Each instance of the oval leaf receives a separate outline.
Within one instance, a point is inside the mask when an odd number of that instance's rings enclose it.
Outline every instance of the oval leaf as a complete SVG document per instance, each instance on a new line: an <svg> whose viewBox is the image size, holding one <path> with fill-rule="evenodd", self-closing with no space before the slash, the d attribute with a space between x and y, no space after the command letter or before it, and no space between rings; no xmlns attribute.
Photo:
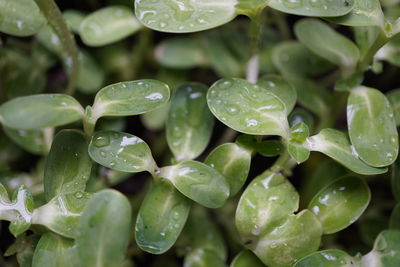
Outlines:
<svg viewBox="0 0 400 267"><path fill-rule="evenodd" d="M392 164L397 158L399 148L397 131L393 111L388 100L381 92L375 89L360 86L352 90L348 99L347 108L347 119L350 139L359 157L368 164L375 167L382 167Z"/></svg>
<svg viewBox="0 0 400 267"><path fill-rule="evenodd" d="M102 89L97 93L93 106L92 117L97 120L99 118L103 116L125 116L141 114L156 109L169 100L170 92L168 85L160 81L147 79L148 80L142 80L118 83L107 86Z"/></svg>
<svg viewBox="0 0 400 267"><path fill-rule="evenodd" d="M351 11L356 1L352 0L338 0L334 1L324 0L304 1L302 0L271 0L268 2L268 6L274 9L281 11L285 13L305 16L328 17L333 17L345 15Z"/></svg>
<svg viewBox="0 0 400 267"><path fill-rule="evenodd" d="M133 135L125 133L112 131L101 131L95 133L89 145L89 154L92 159L98 163L106 167L120 171L136 173L137 172L148 171L152 173L156 168L156 164L152 156L151 151L147 144L141 139Z"/></svg>
<svg viewBox="0 0 400 267"><path fill-rule="evenodd" d="M41 94L37 95L19 97L9 101L0 106L0 121L5 125L11 128L21 129L25 130L59 126L67 124L78 120L82 118L84 114L82 106L71 96L59 94Z"/></svg>
<svg viewBox="0 0 400 267"><path fill-rule="evenodd" d="M85 191L87 181L91 175L92 162L89 157L88 152L88 144L84 136L81 132L73 130L63 130L57 134L53 142L48 156L46 162L44 173L44 191L47 202L56 196L68 193L73 193L81 191Z"/></svg>
<svg viewBox="0 0 400 267"><path fill-rule="evenodd" d="M174 188L174 187L170 182L164 179L158 179L153 183L152 187L145 197L141 206L136 220L135 233L136 242L140 248L150 253L157 254L162 254L172 247L179 236L186 222L190 209L191 201Z"/></svg>
<svg viewBox="0 0 400 267"><path fill-rule="evenodd" d="M233 129L240 132L256 135L277 135L287 137L289 129L286 116L287 112L286 108L282 101L271 92L264 88L241 79L234 78L230 79L221 79L211 86L207 95L208 104L213 114L221 121Z"/></svg>
<svg viewBox="0 0 400 267"><path fill-rule="evenodd" d="M338 33L326 24L316 19L304 19L296 23L294 30L298 39L302 43L313 52L323 58L339 66L347 68L352 68L357 64L359 57L359 50L354 43L342 35Z"/></svg>
<svg viewBox="0 0 400 267"><path fill-rule="evenodd" d="M45 22L45 19L41 13L39 8L34 1L30 0L0 0L0 31L11 35L23 37L32 35L38 32Z"/></svg>
<svg viewBox="0 0 400 267"><path fill-rule="evenodd" d="M205 164L195 161L185 161L175 165L161 168L160 176L164 178L169 179L180 192L189 198L208 208L217 208L223 205L229 196L229 186L224 176L222 176L219 172Z"/></svg>
<svg viewBox="0 0 400 267"><path fill-rule="evenodd" d="M185 256L183 267L200 267L205 266L222 267L226 267L226 265L218 255L213 251L212 251L205 249L195 249Z"/></svg>
<svg viewBox="0 0 400 267"><path fill-rule="evenodd" d="M344 176L346 177L340 178L324 188L316 194L309 204L308 208L318 217L322 224L324 233L329 234L337 232L347 227L359 218L367 207L369 203L371 195L368 185L360 178L353 176Z"/></svg>
<svg viewBox="0 0 400 267"><path fill-rule="evenodd" d="M318 267L345 267L354 265L355 259L343 251L334 249L325 250L316 252L305 257L298 261L293 267L311 267L309 266Z"/></svg>
<svg viewBox="0 0 400 267"><path fill-rule="evenodd" d="M386 230L381 232L375 240L373 250L367 254L362 257L361 262L361 266L368 266L371 262L376 264L378 266L388 267L395 266L400 266L400 230Z"/></svg>
<svg viewBox="0 0 400 267"><path fill-rule="evenodd" d="M387 170L387 168L375 168L368 165L359 159L358 155L355 151L353 146L351 146L350 142L346 134L334 129L323 129L319 134L312 136L308 138L306 144L310 151L318 151L328 156L337 161L346 167L354 172L361 174L368 175L385 173Z"/></svg>
<svg viewBox="0 0 400 267"><path fill-rule="evenodd" d="M394 112L395 122L396 120L396 126L399 126L400 124L400 89L396 89L387 93L386 96L389 101Z"/></svg>
<svg viewBox="0 0 400 267"><path fill-rule="evenodd" d="M231 267L250 267L248 266L257 267L264 267L265 265L249 250L243 250L234 258L230 266Z"/></svg>
<svg viewBox="0 0 400 267"><path fill-rule="evenodd" d="M207 146L210 140L214 123L214 118L207 105L206 99L207 87L201 84L194 84L189 84L183 85L177 89L172 98L168 118L166 124L166 132L168 144L175 157L179 161L190 160L195 158L201 154Z"/></svg>
<svg viewBox="0 0 400 267"><path fill-rule="evenodd" d="M120 267L123 260L125 252L129 242L131 222L131 207L129 201L125 196L114 190L107 189L98 192L90 199L85 208L78 226L78 230L79 234L76 239L77 248L81 264L85 266L112 267Z"/></svg>
<svg viewBox="0 0 400 267"><path fill-rule="evenodd" d="M234 196L242 187L246 180L250 170L251 158L251 151L244 148L236 144L232 143L226 143L219 146L212 151L207 157L204 162L206 164L210 166L215 169L225 177L229 185L230 189L230 196Z"/></svg>
<svg viewBox="0 0 400 267"><path fill-rule="evenodd" d="M89 46L100 46L112 43L120 40L136 32L141 28L141 24L138 22L130 8L122 6L109 6L93 13L86 17L81 23L79 28L79 32L83 42Z"/></svg>
<svg viewBox="0 0 400 267"><path fill-rule="evenodd" d="M236 15L235 5L237 4L237 0L221 0L217 1L201 0L194 1L192 0L183 0L179 1L169 0L162 1L142 0L135 0L135 12L137 17L145 26L158 31L169 32L175 32L179 33L200 31L216 27L226 23L234 19Z"/></svg>
<svg viewBox="0 0 400 267"><path fill-rule="evenodd" d="M6 127L2 127L4 131L8 137L21 147L31 153L39 155L45 155L48 151L48 149L45 138L44 130L40 129L41 130L28 130L14 129Z"/></svg>

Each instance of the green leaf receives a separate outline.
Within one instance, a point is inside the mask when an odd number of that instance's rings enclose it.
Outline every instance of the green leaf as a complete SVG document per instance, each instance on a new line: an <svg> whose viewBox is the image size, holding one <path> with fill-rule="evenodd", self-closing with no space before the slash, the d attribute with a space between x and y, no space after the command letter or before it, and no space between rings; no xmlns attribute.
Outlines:
<svg viewBox="0 0 400 267"><path fill-rule="evenodd" d="M229 196L229 185L224 177L216 170L202 163L195 161L185 161L175 165L161 168L159 176L170 180L179 191L187 197L208 208L217 208L222 206Z"/></svg>
<svg viewBox="0 0 400 267"><path fill-rule="evenodd" d="M143 26L138 22L130 8L122 6L109 6L92 13L83 20L80 25L79 32L83 42L89 46L101 46L116 42L138 31Z"/></svg>
<svg viewBox="0 0 400 267"><path fill-rule="evenodd" d="M79 31L80 25L85 18L86 15L82 12L78 10L76 10L68 9L63 12L63 16L66 22L71 29L74 33L79 33Z"/></svg>
<svg viewBox="0 0 400 267"><path fill-rule="evenodd" d="M308 127L309 129L313 129L314 127L314 119L312 115L308 112L305 110L301 108L295 108L291 113L288 118L290 127L292 127L299 123L305 123Z"/></svg>
<svg viewBox="0 0 400 267"><path fill-rule="evenodd" d="M20 130L9 128L4 126L3 129L7 136L17 144L24 149L31 153L38 155L45 155L48 151L48 149L45 138L44 130Z"/></svg>
<svg viewBox="0 0 400 267"><path fill-rule="evenodd" d="M321 222L325 234L329 234L337 232L347 227L358 219L367 207L370 201L371 195L368 185L360 178L355 176L346 176L336 180L324 188L316 194L309 204L308 207L318 218Z"/></svg>
<svg viewBox="0 0 400 267"><path fill-rule="evenodd" d="M294 267L311 267L309 266L318 267L342 267L353 266L355 262L355 259L343 251L335 249L329 249L327 250L319 251L311 254L301 259L295 263Z"/></svg>
<svg viewBox="0 0 400 267"><path fill-rule="evenodd" d="M44 233L38 243L35 250L32 263L32 267L40 267L44 266L49 267L80 266L81 266L79 261L75 244L73 240L62 237L52 233Z"/></svg>
<svg viewBox="0 0 400 267"><path fill-rule="evenodd" d="M257 245L253 251L266 265L273 267L293 266L293 263L299 259L317 250L320 245L322 232L320 223L313 213L307 210L304 210L296 215L289 216L285 222L273 231L265 235L259 240Z"/></svg>
<svg viewBox="0 0 400 267"><path fill-rule="evenodd" d="M390 103L393 111L396 123L396 127L400 125L400 89L396 89L391 91L390 90L387 94L386 92L386 96Z"/></svg>
<svg viewBox="0 0 400 267"><path fill-rule="evenodd" d="M205 249L195 249L185 256L183 267L200 267L205 266L222 267L226 267L226 265L216 253L212 251Z"/></svg>
<svg viewBox="0 0 400 267"><path fill-rule="evenodd" d="M219 26L233 20L236 16L236 11L235 6L238 2L235 0L224 0L216 1L202 0L196 1L186 0L178 1L168 0L160 2L156 2L149 0L135 0L135 12L137 17L145 26L158 31L180 33L201 31Z"/></svg>
<svg viewBox="0 0 400 267"><path fill-rule="evenodd" d="M356 45L351 41L342 35L338 33L326 24L316 19L303 19L295 24L294 30L298 39L302 43L314 53L339 66L352 69L357 64L359 57L359 51Z"/></svg>
<svg viewBox="0 0 400 267"><path fill-rule="evenodd" d="M277 135L287 137L289 130L288 124L286 116L287 112L285 105L278 97L268 90L262 87L237 78L222 79L213 84L210 88L207 95L208 104L212 113L222 122L234 130L244 133L256 135Z"/></svg>
<svg viewBox="0 0 400 267"><path fill-rule="evenodd" d="M31 0L0 0L0 32L16 36L23 37L32 35L38 32L45 22L46 21L35 2Z"/></svg>
<svg viewBox="0 0 400 267"><path fill-rule="evenodd" d="M381 232L378 236L375 241L373 250L367 254L362 257L361 262L361 266L368 266L371 262L376 263L377 266L389 267L392 266L400 266L400 230L386 230Z"/></svg>
<svg viewBox="0 0 400 267"><path fill-rule="evenodd" d="M350 139L359 157L368 164L375 167L382 167L392 164L397 158L399 148L397 131L393 111L388 100L381 92L375 89L360 86L352 90L348 99L347 108L347 119Z"/></svg>
<svg viewBox="0 0 400 267"><path fill-rule="evenodd" d="M89 145L89 154L92 159L98 163L106 167L120 171L136 173L137 172L148 171L152 174L157 167L156 164L152 156L151 151L147 144L141 139L133 135L126 133L111 131L101 131L94 134Z"/></svg>
<svg viewBox="0 0 400 267"><path fill-rule="evenodd" d="M251 158L251 151L243 147L233 143L225 143L215 148L207 157L204 162L206 164L210 166L216 170L225 177L229 185L230 189L230 196L234 196L241 189L244 184L246 180L250 170Z"/></svg>
<svg viewBox="0 0 400 267"><path fill-rule="evenodd" d="M94 94L100 89L103 84L105 80L105 74L103 70L94 60L90 55L90 54L84 51L80 51L78 56L79 64L79 71L77 81L77 89L81 92L85 94Z"/></svg>
<svg viewBox="0 0 400 267"><path fill-rule="evenodd" d="M361 72L356 72L348 77L340 80L335 83L334 90L337 91L349 91L354 88L362 84L362 83L364 79L364 74Z"/></svg>
<svg viewBox="0 0 400 267"><path fill-rule="evenodd" d="M183 69L209 65L209 60L201 45L200 44L198 39L190 37L175 37L162 41L156 48L155 53L155 57L159 63L163 66L171 68Z"/></svg>
<svg viewBox="0 0 400 267"><path fill-rule="evenodd" d="M319 134L312 136L307 139L307 144L310 151L318 151L328 156L337 161L346 167L354 172L361 174L368 175L385 173L387 170L387 168L375 168L368 165L361 160L359 158L353 147L350 143L349 139L346 134L337 130L333 129L323 129Z"/></svg>
<svg viewBox="0 0 400 267"><path fill-rule="evenodd" d="M117 83L105 87L97 93L93 106L92 115L93 119L96 120L103 116L127 116L141 114L156 109L168 101L170 94L169 86L164 83L156 80L145 79L147 80L141 80Z"/></svg>
<svg viewBox="0 0 400 267"><path fill-rule="evenodd" d="M90 194L77 191L76 193L64 194L56 196L46 204L34 210L32 217L32 224L37 224L45 226L52 231L65 237L72 238L76 238L79 233L77 227L84 208L90 197Z"/></svg>
<svg viewBox="0 0 400 267"><path fill-rule="evenodd" d="M166 135L168 144L175 157L179 161L190 160L195 158L201 154L207 146L210 140L214 124L214 118L207 105L206 99L207 87L201 84L194 83L183 85L176 90L171 100L171 104L168 117L166 124Z"/></svg>
<svg viewBox="0 0 400 267"><path fill-rule="evenodd" d="M173 246L180 234L186 222L190 209L191 201L184 196L178 191L174 187L170 182L164 179L158 179L154 181L151 189L146 195L141 206L136 220L135 233L136 242L140 248L150 253L157 254L161 254L167 251Z"/></svg>
<svg viewBox="0 0 400 267"><path fill-rule="evenodd" d="M267 157L271 157L276 156L281 154L284 149L284 147L281 142L276 140L272 140L260 141L256 140L255 136L248 135L242 134L244 135L241 135L236 139L236 143L244 148L251 151L255 151L261 155Z"/></svg>
<svg viewBox="0 0 400 267"><path fill-rule="evenodd" d="M78 228L79 234L76 239L77 249L82 266L92 267L120 267L124 258L125 252L129 242L131 223L131 207L127 198L117 191L109 189L105 189L94 194L87 204L83 212Z"/></svg>
<svg viewBox="0 0 400 267"><path fill-rule="evenodd" d="M44 174L44 189L46 200L49 201L55 197L63 194L80 192L85 191L86 183L90 176L92 164L88 154L88 144L84 136L81 132L74 130L63 130L58 133L53 141L46 163Z"/></svg>
<svg viewBox="0 0 400 267"><path fill-rule="evenodd" d="M82 118L84 114L82 106L71 96L59 94L41 94L37 95L19 97L9 101L0 106L0 121L8 127L13 128L26 130L33 129L65 125L78 120Z"/></svg>
<svg viewBox="0 0 400 267"><path fill-rule="evenodd" d="M299 164L305 161L309 158L310 154L310 150L301 144L292 141L288 143L287 147L289 155Z"/></svg>
<svg viewBox="0 0 400 267"><path fill-rule="evenodd" d="M270 0L267 5L272 8L280 11L285 13L299 15L303 16L330 17L334 17L344 15L350 12L355 4L356 1L352 0L339 0L335 1L323 0L308 1L294 0Z"/></svg>
<svg viewBox="0 0 400 267"><path fill-rule="evenodd" d="M230 267L248 267L250 266L255 267L264 267L265 265L249 250L243 250L237 255L236 255L231 264Z"/></svg>
<svg viewBox="0 0 400 267"><path fill-rule="evenodd" d="M358 0L354 2L354 7L348 15L332 18L327 18L328 20L338 24L349 26L377 26L384 27L384 16L380 4L380 0Z"/></svg>
<svg viewBox="0 0 400 267"><path fill-rule="evenodd" d="M298 123L291 127L290 141L287 145L287 148L290 155L297 163L300 163L305 161L309 158L310 152L310 151L307 147L303 145L308 137L309 137L309 131L308 127L305 123L301 122Z"/></svg>
<svg viewBox="0 0 400 267"><path fill-rule="evenodd" d="M309 130L308 126L304 123L302 122L300 122L291 127L290 141L294 142L298 142L299 144L303 144L309 136L310 133Z"/></svg>
<svg viewBox="0 0 400 267"><path fill-rule="evenodd" d="M283 78L275 75L268 75L262 77L257 81L257 85L263 88L266 88L281 100L285 106L287 116L292 111L296 103L297 99L297 93L296 89Z"/></svg>

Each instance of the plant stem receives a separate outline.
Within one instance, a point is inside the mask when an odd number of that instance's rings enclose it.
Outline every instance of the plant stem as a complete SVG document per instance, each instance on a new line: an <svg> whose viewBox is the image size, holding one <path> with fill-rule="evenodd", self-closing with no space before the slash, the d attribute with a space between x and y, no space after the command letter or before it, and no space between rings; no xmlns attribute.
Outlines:
<svg viewBox="0 0 400 267"><path fill-rule="evenodd" d="M360 71L364 71L368 70L373 59L373 58L378 50L386 44L389 40L389 39L386 35L383 30L381 30L378 35L374 42L363 57L361 59L359 63L358 68Z"/></svg>
<svg viewBox="0 0 400 267"><path fill-rule="evenodd" d="M65 90L65 94L73 95L75 89L78 76L79 65L78 56L78 49L76 45L74 37L71 33L65 21L61 12L56 4L53 0L35 0L35 1L44 15L47 19L50 25L55 32L58 36L61 42L63 48L63 52L64 64L69 74L69 79L67 87Z"/></svg>
<svg viewBox="0 0 400 267"><path fill-rule="evenodd" d="M262 9L258 11L251 17L250 33L251 43L251 47L252 55L247 63L246 80L252 83L256 83L258 79L259 73L259 63L260 57L259 59L260 47L260 40L262 25L261 21L262 17Z"/></svg>

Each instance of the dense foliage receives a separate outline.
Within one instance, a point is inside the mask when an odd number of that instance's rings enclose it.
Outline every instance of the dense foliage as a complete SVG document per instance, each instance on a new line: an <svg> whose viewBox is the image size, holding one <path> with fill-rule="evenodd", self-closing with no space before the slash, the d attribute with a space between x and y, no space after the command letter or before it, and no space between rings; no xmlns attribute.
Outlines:
<svg viewBox="0 0 400 267"><path fill-rule="evenodd" d="M0 0L0 174L1 266L57 267L62 266L186 266L279 267L400 266L400 204L400 171L398 127L400 123L400 89L398 77L400 72L400 0L145 0L69 1L39 0Z"/></svg>

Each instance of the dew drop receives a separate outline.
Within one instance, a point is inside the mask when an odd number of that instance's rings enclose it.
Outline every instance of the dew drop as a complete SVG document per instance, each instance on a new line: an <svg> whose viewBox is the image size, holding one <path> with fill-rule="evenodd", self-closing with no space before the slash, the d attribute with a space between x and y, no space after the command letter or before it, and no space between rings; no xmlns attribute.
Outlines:
<svg viewBox="0 0 400 267"><path fill-rule="evenodd" d="M76 191L75 196L77 199L81 199L83 196L82 192L77 192Z"/></svg>
<svg viewBox="0 0 400 267"><path fill-rule="evenodd" d="M100 150L100 156L104 158L108 155L107 154L106 152L102 150L101 152Z"/></svg>
<svg viewBox="0 0 400 267"><path fill-rule="evenodd" d="M232 87L233 83L231 80L226 80L224 81L220 83L219 82L219 87L222 89L228 89Z"/></svg>
<svg viewBox="0 0 400 267"><path fill-rule="evenodd" d="M302 5L302 0L284 0L283 2L286 7L289 8L300 8Z"/></svg>
<svg viewBox="0 0 400 267"><path fill-rule="evenodd" d="M97 137L94 141L94 145L97 147L101 147L108 146L110 143L109 137L105 136L101 136Z"/></svg>

